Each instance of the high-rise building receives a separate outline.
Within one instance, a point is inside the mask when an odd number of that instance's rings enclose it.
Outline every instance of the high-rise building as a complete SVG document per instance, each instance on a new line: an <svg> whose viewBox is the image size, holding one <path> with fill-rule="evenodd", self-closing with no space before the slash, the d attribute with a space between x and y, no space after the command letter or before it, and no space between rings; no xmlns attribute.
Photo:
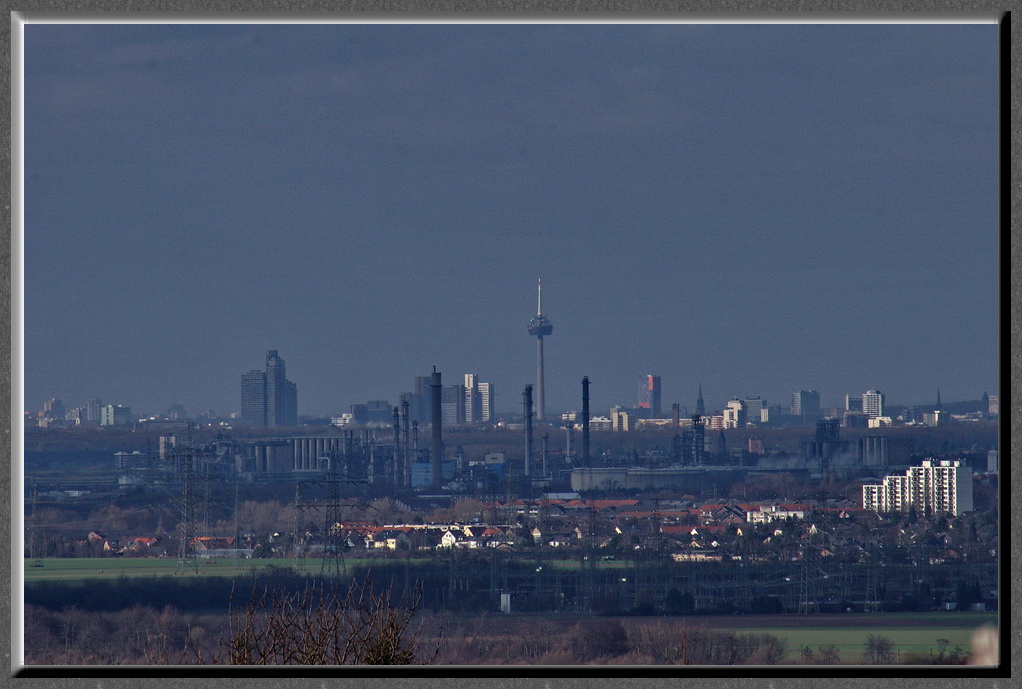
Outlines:
<svg viewBox="0 0 1022 689"><path fill-rule="evenodd" d="M845 405L844 409L848 411L859 412L863 412L863 401L861 396L847 395L845 397Z"/></svg>
<svg viewBox="0 0 1022 689"><path fill-rule="evenodd" d="M862 407L861 411L870 418L874 418L884 416L884 396L879 390L870 390L862 395Z"/></svg>
<svg viewBox="0 0 1022 689"><path fill-rule="evenodd" d="M894 475L884 477L882 484L868 484L862 486L863 508L877 512L906 512L913 507L923 515L944 514L958 515L973 510L973 479L971 469L959 461L925 459L919 467L910 467L903 476Z"/></svg>
<svg viewBox="0 0 1022 689"><path fill-rule="evenodd" d="M747 422L746 410L744 402L737 398L731 398L723 412L723 427L728 429L739 428L743 428Z"/></svg>
<svg viewBox="0 0 1022 689"><path fill-rule="evenodd" d="M466 423L477 423L481 421L481 401L478 386L478 376L475 374L464 374L464 380L465 402L464 400L465 418Z"/></svg>
<svg viewBox="0 0 1022 689"><path fill-rule="evenodd" d="M769 419L769 413L767 401L758 396L746 397L743 401L747 423L766 423Z"/></svg>
<svg viewBox="0 0 1022 689"><path fill-rule="evenodd" d="M465 399L464 404L464 421L469 424L476 423L485 423L491 421L492 415L492 384L479 381L478 374L465 374L464 382Z"/></svg>
<svg viewBox="0 0 1022 689"><path fill-rule="evenodd" d="M441 405L442 423L444 427L450 427L463 425L466 421L466 413L465 400L466 394L464 385L451 385L449 386L443 386L441 390Z"/></svg>
<svg viewBox="0 0 1022 689"><path fill-rule="evenodd" d="M250 426L267 426L266 407L266 373L258 370L253 370L241 376L241 418L243 423Z"/></svg>
<svg viewBox="0 0 1022 689"><path fill-rule="evenodd" d="M802 427L809 427L821 418L820 393L815 390L801 390L794 393L791 408L791 415L799 419L799 422Z"/></svg>
<svg viewBox="0 0 1022 689"><path fill-rule="evenodd" d="M495 417L494 404L494 392L492 383L482 382L478 384L480 400L481 421L485 423L493 421Z"/></svg>
<svg viewBox="0 0 1022 689"><path fill-rule="evenodd" d="M66 408L62 401L56 398L53 398L44 403L43 412L43 416L48 419L63 421L66 415Z"/></svg>
<svg viewBox="0 0 1022 689"><path fill-rule="evenodd" d="M254 370L242 375L241 384L241 418L246 425L270 427L297 426L297 386L286 378L285 362L278 354L278 350L267 350L265 371Z"/></svg>
<svg viewBox="0 0 1022 689"><path fill-rule="evenodd" d="M662 397L661 388L661 376L649 374L640 378L638 389L638 402L637 406L641 409L648 410L649 414L648 418L660 418L661 412Z"/></svg>
<svg viewBox="0 0 1022 689"><path fill-rule="evenodd" d="M90 425L96 425L100 423L101 417L102 401L99 399L91 399L86 402L85 409L85 414L84 421Z"/></svg>
<svg viewBox="0 0 1022 689"><path fill-rule="evenodd" d="M104 426L125 425L131 423L132 418L131 408L126 406L118 405L107 405L101 408L100 417L100 425Z"/></svg>
<svg viewBox="0 0 1022 689"><path fill-rule="evenodd" d="M177 437L172 434L165 436L160 436L158 447L159 458L163 460L167 459L172 452L174 452L177 447Z"/></svg>

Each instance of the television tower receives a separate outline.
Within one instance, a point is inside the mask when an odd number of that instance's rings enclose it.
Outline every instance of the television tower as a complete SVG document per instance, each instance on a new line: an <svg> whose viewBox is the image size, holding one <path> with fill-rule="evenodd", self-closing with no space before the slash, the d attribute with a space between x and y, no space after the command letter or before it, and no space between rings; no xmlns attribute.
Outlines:
<svg viewBox="0 0 1022 689"><path fill-rule="evenodd" d="M529 322L528 331L531 336L537 337L537 375L535 415L536 420L541 421L545 419L544 393L544 364L543 337L552 333L552 323L542 313L541 290L541 279L538 279L538 290L537 313Z"/></svg>

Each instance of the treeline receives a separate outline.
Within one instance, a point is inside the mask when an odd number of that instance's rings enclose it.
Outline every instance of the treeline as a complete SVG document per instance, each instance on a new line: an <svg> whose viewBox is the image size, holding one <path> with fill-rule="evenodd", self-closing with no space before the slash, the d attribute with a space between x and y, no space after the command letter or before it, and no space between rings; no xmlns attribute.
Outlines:
<svg viewBox="0 0 1022 689"><path fill-rule="evenodd" d="M626 567L568 568L543 559L467 556L454 553L426 560L403 557L379 558L369 564L349 565L337 579L342 581L370 579L375 590L389 589L406 596L420 588L423 609L470 613L494 612L499 605L499 591L511 592L513 612L532 613L588 612L604 616L665 616L793 613L799 611L801 582L798 571L774 563L739 568L731 563L687 563L687 567L671 563L661 569L654 563L635 562ZM291 592L322 578L317 560L308 573L298 573L281 559L281 567L271 565L233 578L213 576L121 577L117 579L30 582L25 585L25 602L56 611L72 605L87 611L114 611L135 605L168 606L187 612L226 610L233 603L245 603L253 590L266 585ZM887 612L914 612L930 610L947 600L962 609L983 601L982 593L990 587L994 569L956 563L922 569L907 563L884 567L885 580L878 589L877 610ZM813 582L815 610L825 613L863 612L869 572L865 566L831 568L829 579Z"/></svg>
<svg viewBox="0 0 1022 689"><path fill-rule="evenodd" d="M492 617L483 616L453 625L445 615L421 614L414 622L415 639L409 650L421 661L447 665L538 664L567 665L600 664L775 664L787 661L790 654L783 640L769 634L744 634L712 629L687 629L680 623L623 621L614 619L555 622L531 619L495 622ZM228 614L188 614L171 607L158 608L137 606L114 612L88 613L74 606L57 612L30 605L25 610L25 664L103 664L190 665L230 660L223 650L231 646L231 627ZM825 662L828 656L822 653L818 657Z"/></svg>
<svg viewBox="0 0 1022 689"><path fill-rule="evenodd" d="M783 638L767 633L747 633L690 625L680 618L549 619L488 614L454 619L447 613L404 613L397 631L367 638L364 648L381 648L380 640L396 640L383 660L364 654L355 662L422 663L449 665L728 665L937 664L961 664L969 660L967 651L938 638L936 649L928 654L902 655L892 639L871 633L853 648L839 649L831 644L791 649ZM291 612L282 616L279 596L271 609L264 605L255 618L249 615L252 605L235 607L230 614L192 614L168 607L135 606L114 612L86 612L76 607L56 611L28 605L25 611L25 661L27 665L236 664L242 650L243 662L252 663L253 639L266 639L273 634L248 631L238 635L240 619L269 630L296 619ZM323 654L310 656L304 640L316 639L316 647L322 649L323 623L313 613L297 619L302 625L315 624L302 634L278 635L287 642L274 644L275 656L294 664L314 664ZM316 607L302 597L302 604L315 613Z"/></svg>
<svg viewBox="0 0 1022 689"><path fill-rule="evenodd" d="M498 665L597 665L601 664L630 665L718 665L757 664L770 665L791 662L792 656L783 639L766 633L743 633L689 626L677 619L593 619L576 621L555 621L532 618L500 618L483 615L469 621L446 625L437 662L445 664ZM437 620L430 620L432 626L438 626Z"/></svg>

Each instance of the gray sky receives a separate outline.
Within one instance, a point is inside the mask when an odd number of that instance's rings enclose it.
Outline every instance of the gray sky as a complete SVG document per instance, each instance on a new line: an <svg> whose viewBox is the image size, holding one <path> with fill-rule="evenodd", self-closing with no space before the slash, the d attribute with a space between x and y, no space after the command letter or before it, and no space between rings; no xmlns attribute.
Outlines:
<svg viewBox="0 0 1022 689"><path fill-rule="evenodd" d="M849 394L879 387L892 403L919 403L976 398L998 386L997 27L933 25L763 26L651 25L27 25L25 31L25 400L32 411L54 396L73 407L94 396L153 414L176 402L225 414L239 409L240 374L262 366L266 348L278 348L299 390L299 414L338 414L357 401L396 398L436 364L448 384L471 372L495 384L498 409L519 410L523 386L534 381L535 341L526 334L539 275L554 333L546 341L548 410L578 408L582 375L592 380L593 410L634 403L639 376L662 375L665 407L676 400L692 409L700 380L711 410L733 396L757 395L788 405L793 389L816 388L827 407Z"/></svg>

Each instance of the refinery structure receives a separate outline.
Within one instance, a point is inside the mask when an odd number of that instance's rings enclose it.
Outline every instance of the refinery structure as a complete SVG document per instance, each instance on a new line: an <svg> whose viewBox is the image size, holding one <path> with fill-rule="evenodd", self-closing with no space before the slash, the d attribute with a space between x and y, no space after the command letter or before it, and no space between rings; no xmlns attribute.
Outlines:
<svg viewBox="0 0 1022 689"><path fill-rule="evenodd" d="M151 435L159 438L159 452L119 452L115 462L124 488L182 481L183 472L268 484L315 480L324 476L367 484L378 494L421 493L534 497L548 492L651 491L669 489L698 494L740 483L751 477L786 474L807 479L824 475L872 479L869 505L897 504L901 493L878 484L882 476L917 465L922 458L907 434L893 434L883 394L873 388L859 396L845 395L845 409L822 409L818 390L794 392L789 411L758 397L732 398L721 411L707 411L701 382L692 414L677 401L664 409L661 376L651 373L641 376L634 407L615 406L605 414L590 410L590 376L583 377L577 392L581 407L550 418L545 407L544 337L552 335L553 325L542 311L542 282L537 282L537 310L526 330L536 341L536 381L524 387L520 414L495 414L493 385L472 372L455 377L456 383L445 385L439 370L415 377L412 389L401 394L397 406L380 399L351 405L349 413L331 419L326 429L297 423L297 385L287 378L284 360L276 349L267 350L265 368L241 375L241 434L219 434L215 442L192 443L179 415L176 431L165 425ZM897 417L901 425L942 426L950 420L937 392L937 409L916 414L921 422ZM771 446L771 430L806 429L787 448ZM997 398L984 395L978 419L997 418ZM44 411L44 420L55 423L63 403L51 399ZM606 433L629 433L654 431L628 440L627 449ZM952 511L969 510L967 498L956 499ZM96 417L86 409L77 419Z"/></svg>

